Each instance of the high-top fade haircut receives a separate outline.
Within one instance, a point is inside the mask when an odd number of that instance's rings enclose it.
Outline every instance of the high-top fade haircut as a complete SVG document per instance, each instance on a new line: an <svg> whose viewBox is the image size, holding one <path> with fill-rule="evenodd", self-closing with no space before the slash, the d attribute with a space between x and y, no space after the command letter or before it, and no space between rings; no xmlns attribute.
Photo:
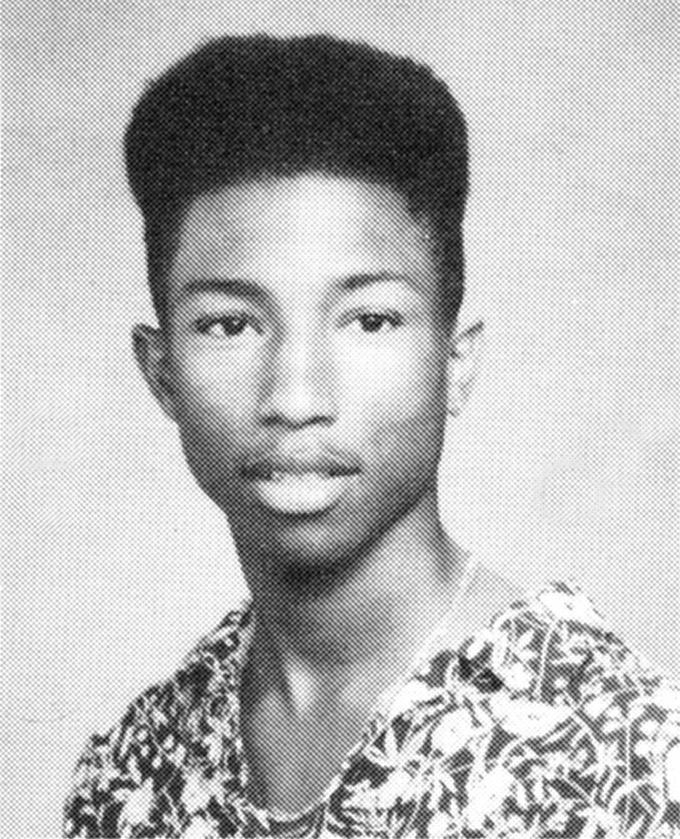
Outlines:
<svg viewBox="0 0 680 839"><path fill-rule="evenodd" d="M442 283L442 304L448 319L456 318L463 294L462 222L468 186L467 131L462 113L444 83L427 67L361 43L350 42L323 35L285 38L257 35L221 37L203 44L149 85L135 107L124 141L129 182L144 219L149 280L155 309L162 324L166 311L166 273L173 260L182 219L192 201L201 195L253 179L292 176L312 172L355 178L392 187L404 197L411 212L425 226Z"/></svg>

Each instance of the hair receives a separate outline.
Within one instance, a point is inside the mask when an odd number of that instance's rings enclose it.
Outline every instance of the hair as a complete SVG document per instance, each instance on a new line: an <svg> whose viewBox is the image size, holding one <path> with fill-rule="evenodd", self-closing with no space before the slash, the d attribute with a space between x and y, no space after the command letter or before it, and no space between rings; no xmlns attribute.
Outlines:
<svg viewBox="0 0 680 839"><path fill-rule="evenodd" d="M463 295L462 221L468 188L467 132L463 115L444 83L427 67L362 43L350 42L323 35L284 38L257 35L219 37L200 46L147 86L135 108L124 139L129 184L144 218L148 273L154 306L161 321L166 309L166 274L174 256L181 222L190 204L197 196L252 179L290 176L315 171L388 185L401 193L415 217L426 225L444 290L443 304L449 317L456 317Z"/></svg>

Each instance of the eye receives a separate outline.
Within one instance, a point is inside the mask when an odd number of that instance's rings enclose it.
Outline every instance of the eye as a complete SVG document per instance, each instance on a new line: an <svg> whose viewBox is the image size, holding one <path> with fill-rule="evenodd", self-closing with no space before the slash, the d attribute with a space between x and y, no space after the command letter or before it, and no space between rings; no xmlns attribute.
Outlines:
<svg viewBox="0 0 680 839"><path fill-rule="evenodd" d="M197 322L196 327L199 332L214 338L222 339L227 338L237 338L244 335L250 330L259 331L256 326L248 316L236 314L216 317L208 317L202 318Z"/></svg>
<svg viewBox="0 0 680 839"><path fill-rule="evenodd" d="M367 312L357 316L356 320L362 332L369 333L387 332L401 324L401 318L397 315L393 313L387 313Z"/></svg>

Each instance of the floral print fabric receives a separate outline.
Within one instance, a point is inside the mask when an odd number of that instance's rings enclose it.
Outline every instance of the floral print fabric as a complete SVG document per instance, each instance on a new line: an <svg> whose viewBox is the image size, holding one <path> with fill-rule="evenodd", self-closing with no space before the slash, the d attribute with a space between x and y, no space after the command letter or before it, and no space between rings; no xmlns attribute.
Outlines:
<svg viewBox="0 0 680 839"><path fill-rule="evenodd" d="M293 817L257 809L246 798L247 772L239 730L238 683L254 621L250 607L230 613L218 628L199 645L172 679L151 688L133 703L117 727L105 735L93 737L76 770L75 784L66 806L65 834L70 837L179 837L195 839L222 837L444 837L466 839L518 837L581 837L585 839L669 839L680 835L680 689L656 675L608 631L586 598L573 586L558 582L512 606L460 645L444 631L433 638L409 675L379 705L364 733L318 804Z"/></svg>

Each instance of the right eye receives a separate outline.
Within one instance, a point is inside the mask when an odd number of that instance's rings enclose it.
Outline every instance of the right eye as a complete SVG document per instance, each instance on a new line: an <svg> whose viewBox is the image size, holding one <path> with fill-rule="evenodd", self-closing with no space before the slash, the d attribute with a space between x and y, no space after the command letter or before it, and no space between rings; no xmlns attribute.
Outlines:
<svg viewBox="0 0 680 839"><path fill-rule="evenodd" d="M232 338L237 338L244 335L250 330L259 331L250 318L244 315L224 315L222 316L214 316L202 318L198 320L196 326L198 331L202 334L219 339Z"/></svg>

